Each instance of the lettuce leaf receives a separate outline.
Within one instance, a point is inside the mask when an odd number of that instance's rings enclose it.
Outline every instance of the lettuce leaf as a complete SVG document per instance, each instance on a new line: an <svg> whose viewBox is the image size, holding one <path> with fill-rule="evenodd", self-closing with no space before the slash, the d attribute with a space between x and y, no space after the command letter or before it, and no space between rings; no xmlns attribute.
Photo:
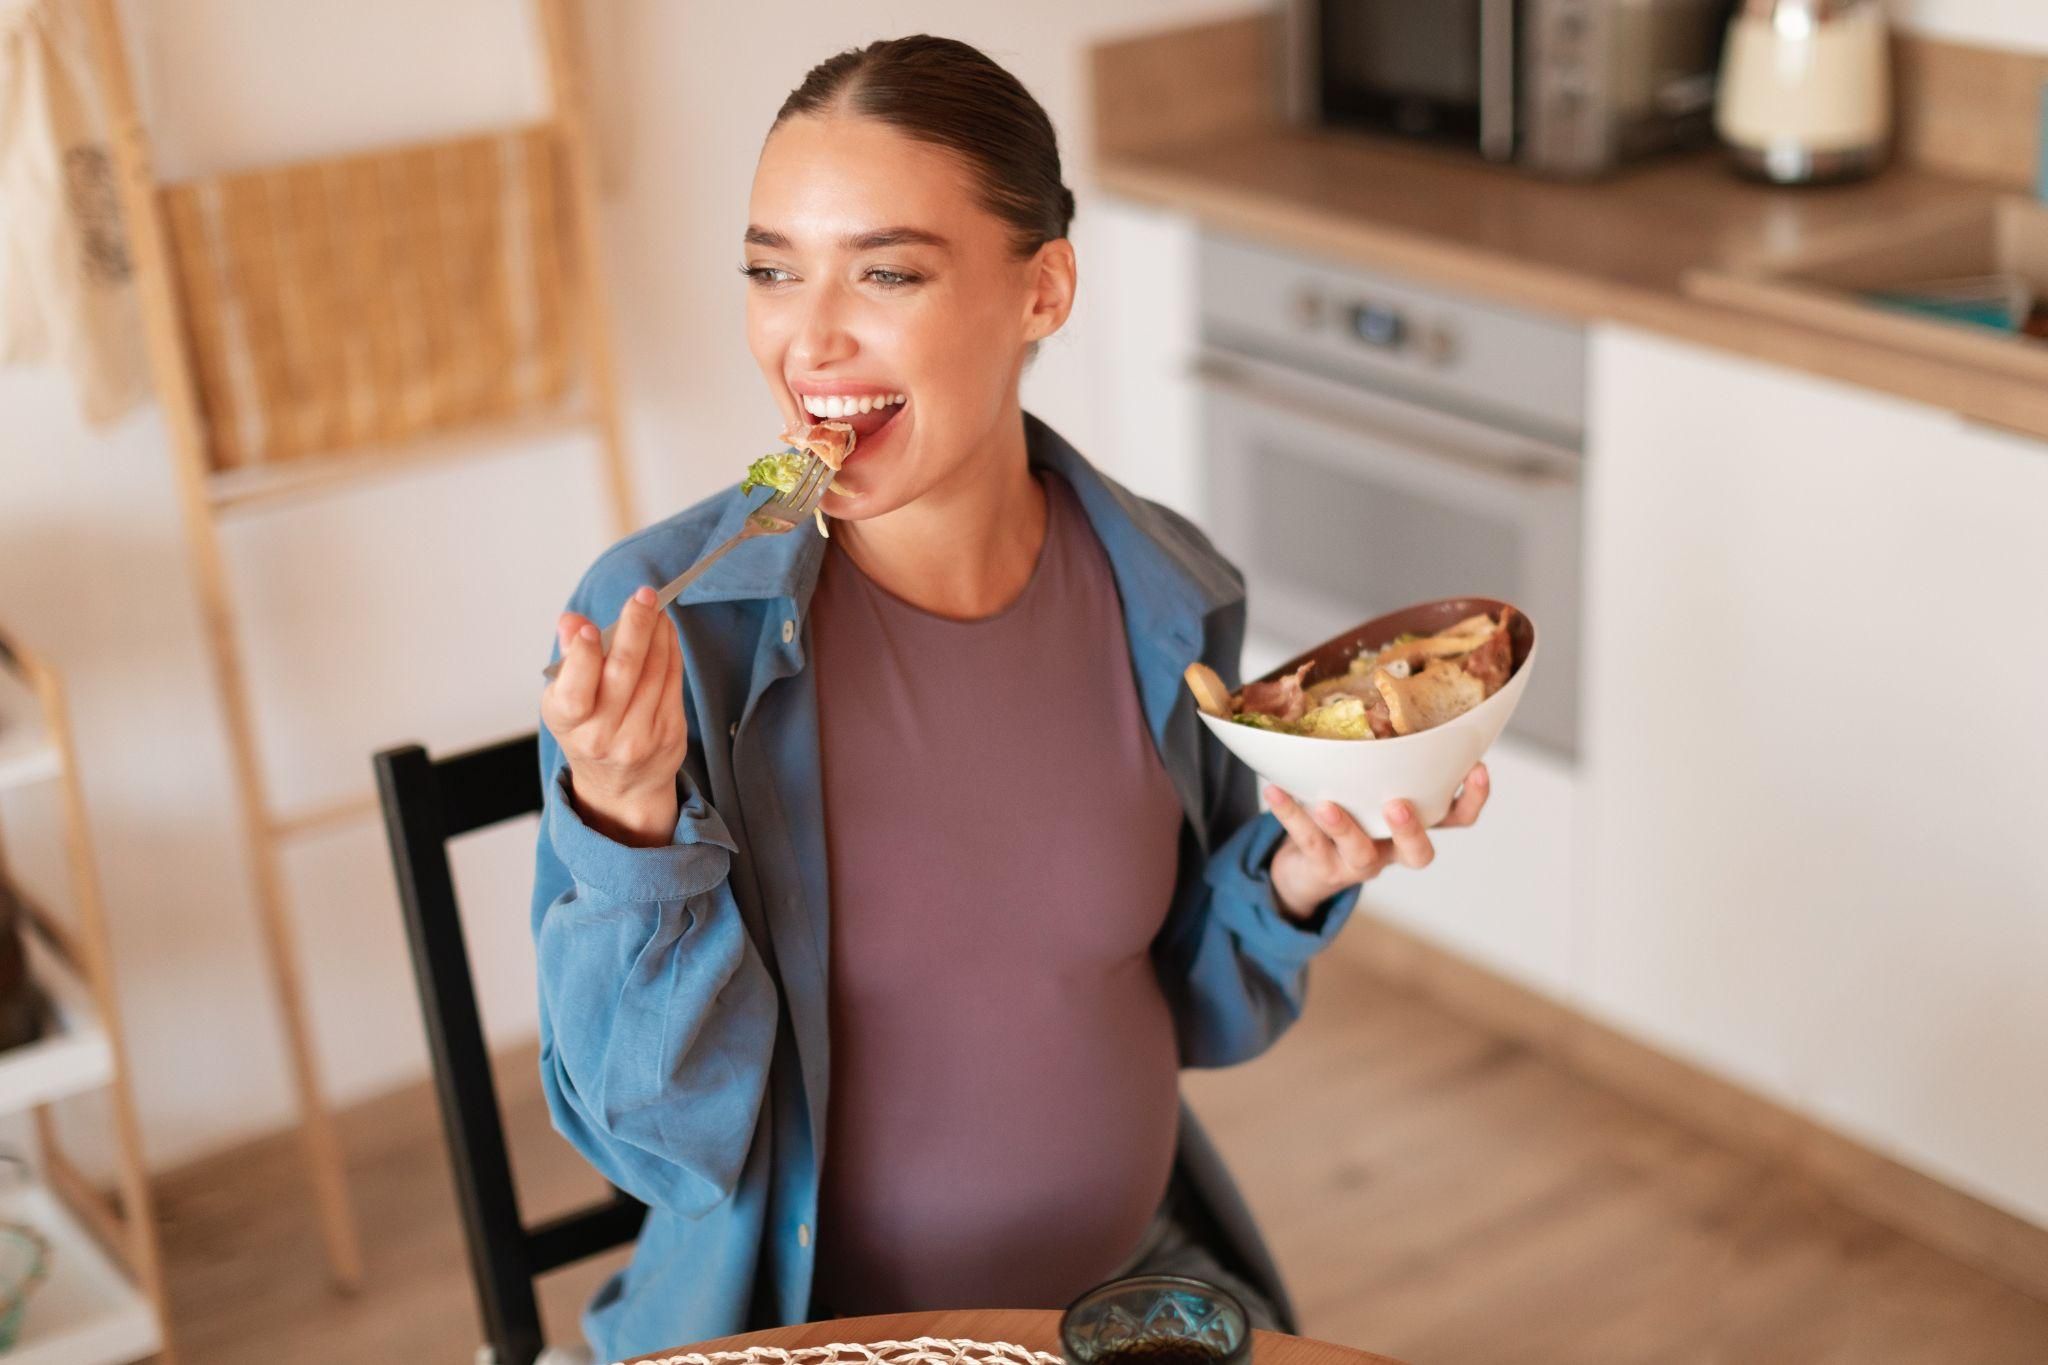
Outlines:
<svg viewBox="0 0 2048 1365"><path fill-rule="evenodd" d="M757 459L750 464L740 484L740 493L749 494L755 487L766 486L776 491L785 493L794 490L800 478L807 457L794 451L767 455Z"/></svg>

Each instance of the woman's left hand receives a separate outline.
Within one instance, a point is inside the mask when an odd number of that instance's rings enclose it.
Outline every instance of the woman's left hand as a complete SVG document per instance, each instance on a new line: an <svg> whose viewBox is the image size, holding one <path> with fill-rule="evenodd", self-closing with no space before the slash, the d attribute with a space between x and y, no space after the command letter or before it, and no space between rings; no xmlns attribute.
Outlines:
<svg viewBox="0 0 2048 1365"><path fill-rule="evenodd" d="M1407 800L1390 801L1382 808L1393 834L1389 839L1373 839L1350 815L1332 802L1306 809L1278 786L1267 785L1263 795L1288 834L1271 859L1270 874L1277 901L1296 920L1307 920L1322 902L1350 886L1370 880L1392 863L1418 869L1427 866L1435 856L1432 841ZM1476 822L1491 789L1487 768L1479 763L1466 775L1461 792L1437 828L1468 826Z"/></svg>

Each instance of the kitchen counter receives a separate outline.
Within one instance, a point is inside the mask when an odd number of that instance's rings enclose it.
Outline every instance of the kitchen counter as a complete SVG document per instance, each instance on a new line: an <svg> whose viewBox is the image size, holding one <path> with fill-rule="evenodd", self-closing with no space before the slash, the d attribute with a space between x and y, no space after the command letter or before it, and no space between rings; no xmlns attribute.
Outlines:
<svg viewBox="0 0 2048 1365"><path fill-rule="evenodd" d="M1851 186L1802 189L1769 188L1737 178L1717 152L1653 161L1597 184L1545 181L1459 153L1396 140L1277 127L1267 117L1259 29L1242 21L1113 45L1096 51L1097 184L1122 198L1185 212L1205 227L1562 316L1628 324L1942 407L1981 422L2048 440L2048 389L2019 379L1742 311L1687 293L1687 274L1795 250L1855 225L1965 209L2010 192L1998 186L1904 167ZM1217 39L1235 31L1235 48Z"/></svg>

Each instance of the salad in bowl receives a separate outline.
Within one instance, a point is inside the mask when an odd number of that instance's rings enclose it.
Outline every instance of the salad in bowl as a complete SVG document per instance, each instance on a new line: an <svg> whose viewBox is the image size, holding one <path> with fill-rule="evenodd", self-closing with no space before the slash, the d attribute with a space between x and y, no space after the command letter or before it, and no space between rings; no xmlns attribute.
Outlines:
<svg viewBox="0 0 2048 1365"><path fill-rule="evenodd" d="M1390 835L1381 809L1390 799L1408 799L1425 827L1444 819L1463 779L1508 723L1527 683L1537 650L1535 623L1508 602L1467 596L1417 604L1367 621L1232 691L1203 664L1190 665L1186 677L1205 725L1239 759L1305 804L1330 800L1346 810L1375 838Z"/></svg>

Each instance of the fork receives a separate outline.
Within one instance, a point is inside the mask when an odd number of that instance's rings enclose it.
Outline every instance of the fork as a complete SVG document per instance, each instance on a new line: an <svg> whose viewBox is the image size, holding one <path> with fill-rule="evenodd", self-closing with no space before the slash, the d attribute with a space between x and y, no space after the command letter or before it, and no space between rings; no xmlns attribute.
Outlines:
<svg viewBox="0 0 2048 1365"><path fill-rule="evenodd" d="M741 530L705 555L658 591L656 607L666 608L676 597L727 553L746 540L785 533L811 519L837 473L816 454L808 454L796 485L787 492L779 492L749 513ZM601 652L608 655L618 624L616 620L604 628L600 642ZM551 681L559 675L563 660L558 659L543 670L543 676Z"/></svg>

